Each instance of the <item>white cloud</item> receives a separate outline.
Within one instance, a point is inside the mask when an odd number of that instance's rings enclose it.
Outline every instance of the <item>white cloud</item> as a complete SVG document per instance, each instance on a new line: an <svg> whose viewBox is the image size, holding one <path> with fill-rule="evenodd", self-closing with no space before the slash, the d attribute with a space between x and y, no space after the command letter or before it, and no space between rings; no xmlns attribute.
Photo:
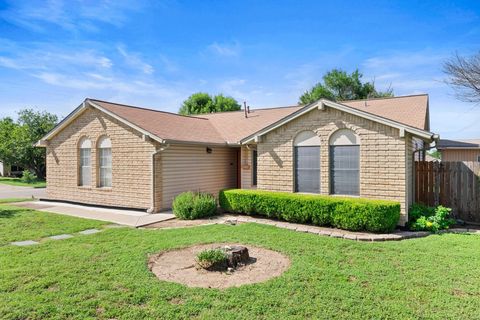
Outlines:
<svg viewBox="0 0 480 320"><path fill-rule="evenodd" d="M239 43L238 42L232 43L234 44L229 44L214 42L207 47L208 51L209 51L219 56L228 57L238 56L239 55L241 51L241 47Z"/></svg>
<svg viewBox="0 0 480 320"><path fill-rule="evenodd" d="M54 25L69 31L77 31L81 29L88 31L97 31L96 23L100 22L118 27L122 26L128 19L128 12L142 10L142 4L138 2L124 1L119 0L113 1L104 0L100 1L87 2L76 0L67 1L59 0L38 1L22 0L17 0L13 1L9 1L5 9L0 12L0 17L9 22L15 25L39 32L45 32L48 25Z"/></svg>
<svg viewBox="0 0 480 320"><path fill-rule="evenodd" d="M124 45L118 45L117 48L118 51L124 59L127 64L142 71L143 73L148 74L152 74L154 71L154 67L149 64L145 62L140 58L138 54L134 53L128 53Z"/></svg>

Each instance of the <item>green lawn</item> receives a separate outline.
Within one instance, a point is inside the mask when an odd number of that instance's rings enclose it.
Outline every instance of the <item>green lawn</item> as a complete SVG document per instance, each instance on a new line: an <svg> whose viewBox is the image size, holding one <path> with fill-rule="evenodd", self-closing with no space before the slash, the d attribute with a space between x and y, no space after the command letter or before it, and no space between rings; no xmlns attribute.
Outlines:
<svg viewBox="0 0 480 320"><path fill-rule="evenodd" d="M3 184L15 186L20 186L38 188L45 188L47 183L43 180L38 180L32 183L28 183L24 182L19 178L4 177L0 177L0 184Z"/></svg>
<svg viewBox="0 0 480 320"><path fill-rule="evenodd" d="M6 205L0 205L0 246L14 241L33 240L39 240L44 237L65 233L71 233L81 231L86 229L99 227L109 223L101 221L77 218L46 212L37 211L33 210Z"/></svg>
<svg viewBox="0 0 480 320"><path fill-rule="evenodd" d="M237 226L215 225L180 229L160 230L123 228L119 229L107 229L101 233L59 241L48 241L33 247L0 246L0 319L6 319L261 319L303 319L308 318L331 319L478 319L480 307L480 237L476 235L461 235L447 234L397 242L367 243L324 237L255 224L242 224ZM253 244L280 251L289 256L293 262L290 269L280 277L264 283L244 286L225 290L188 288L178 284L159 281L146 268L147 255L162 250L202 243L223 241ZM45 233L37 229L53 225L45 220L45 225L27 224L26 217L15 214L6 220L17 226L15 230L3 224L0 228L0 234L8 233L10 238L23 237L23 226L27 225L38 234ZM70 218L62 216L51 217L57 225L65 218L64 226L72 226Z"/></svg>

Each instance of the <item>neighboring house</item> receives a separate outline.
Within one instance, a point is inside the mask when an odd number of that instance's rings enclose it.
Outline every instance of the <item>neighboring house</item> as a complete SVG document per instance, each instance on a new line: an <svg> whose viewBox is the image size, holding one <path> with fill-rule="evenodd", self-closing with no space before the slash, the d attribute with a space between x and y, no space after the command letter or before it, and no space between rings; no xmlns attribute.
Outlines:
<svg viewBox="0 0 480 320"><path fill-rule="evenodd" d="M338 103L322 99L309 105L186 116L92 99L87 99L48 134L36 144L47 148L47 194L50 199L63 200L92 204L147 209L152 213L170 208L175 195L188 190L209 192L215 194L222 188L237 188L324 194L394 200L401 203L402 223L407 219L407 209L413 198L413 162L415 147L420 148L438 138L429 129L428 95L409 96Z"/></svg>
<svg viewBox="0 0 480 320"><path fill-rule="evenodd" d="M442 139L438 141L436 148L441 154L441 161L469 161L480 162L480 139L453 140Z"/></svg>
<svg viewBox="0 0 480 320"><path fill-rule="evenodd" d="M10 169L8 165L3 163L3 162L0 161L0 176L5 177L5 176L9 176L10 174Z"/></svg>

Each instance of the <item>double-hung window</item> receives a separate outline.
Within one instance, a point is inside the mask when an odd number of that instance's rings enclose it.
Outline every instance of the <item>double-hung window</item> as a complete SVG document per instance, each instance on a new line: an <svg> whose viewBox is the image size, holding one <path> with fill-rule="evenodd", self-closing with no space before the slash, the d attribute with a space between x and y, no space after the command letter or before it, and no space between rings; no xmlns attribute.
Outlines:
<svg viewBox="0 0 480 320"><path fill-rule="evenodd" d="M320 193L320 139L313 131L303 131L296 136L294 142L294 158L295 192L316 193Z"/></svg>
<svg viewBox="0 0 480 320"><path fill-rule="evenodd" d="M112 187L112 155L111 142L109 138L104 137L99 141L98 146L99 171L99 187Z"/></svg>
<svg viewBox="0 0 480 320"><path fill-rule="evenodd" d="M79 143L79 173L78 186L91 186L91 140L84 138Z"/></svg>
<svg viewBox="0 0 480 320"><path fill-rule="evenodd" d="M342 129L333 134L330 140L330 190L331 194L348 195L352 195L356 196L360 194L360 152L359 139L352 130Z"/></svg>

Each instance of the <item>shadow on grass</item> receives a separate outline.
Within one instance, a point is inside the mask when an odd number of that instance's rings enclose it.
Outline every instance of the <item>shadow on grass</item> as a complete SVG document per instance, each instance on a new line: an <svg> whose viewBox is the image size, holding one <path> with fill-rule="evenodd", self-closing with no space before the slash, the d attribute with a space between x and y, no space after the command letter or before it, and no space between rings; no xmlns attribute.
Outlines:
<svg viewBox="0 0 480 320"><path fill-rule="evenodd" d="M4 208L0 208L0 219L11 218L13 218L18 215L25 212L32 211L31 209L16 209Z"/></svg>

